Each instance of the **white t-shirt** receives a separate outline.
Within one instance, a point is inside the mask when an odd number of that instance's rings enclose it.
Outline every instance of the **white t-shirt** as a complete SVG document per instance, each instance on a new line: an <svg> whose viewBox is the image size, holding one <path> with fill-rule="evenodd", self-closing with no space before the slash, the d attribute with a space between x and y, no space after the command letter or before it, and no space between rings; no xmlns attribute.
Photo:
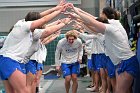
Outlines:
<svg viewBox="0 0 140 93"><path fill-rule="evenodd" d="M45 46L46 45L44 45L40 43L40 45L38 51L33 54L30 59L32 60L36 60L38 63L42 63L44 61L45 63L47 54L47 50Z"/></svg>
<svg viewBox="0 0 140 93"><path fill-rule="evenodd" d="M122 61L120 60L125 60L131 58L133 55L134 57L134 54L131 50L125 36L123 34L120 30L120 29L115 27L111 24L105 24L106 28L105 33L105 47L106 51L105 49L106 54L110 57L114 65L116 65L120 63Z"/></svg>
<svg viewBox="0 0 140 93"><path fill-rule="evenodd" d="M74 41L72 45L71 45L68 43L66 38L64 38L60 40L57 45L55 55L55 62L57 66L60 66L62 62L63 63L69 64L77 62L78 59L82 60L83 53L82 42L78 37L75 41Z"/></svg>
<svg viewBox="0 0 140 93"><path fill-rule="evenodd" d="M104 43L105 39L103 34L99 33L95 35L96 34L89 34L81 33L80 36L84 41L86 41L90 39L92 39L92 51L91 49L93 55L94 54L100 54L105 52L105 50Z"/></svg>
<svg viewBox="0 0 140 93"><path fill-rule="evenodd" d="M29 62L30 59L32 57L32 59L37 61L40 62L40 60L42 61L42 59L40 59L40 54L39 53L41 52L42 48L44 48L43 45L41 44L40 37L41 37L42 33L44 31L44 29L35 29L33 33L33 40L32 43L29 49L28 49L28 52L26 54L23 60L22 60L22 63L26 63ZM46 50L43 50L44 52L46 52ZM44 57L44 55L41 56ZM35 55L34 54L35 54ZM33 55L34 55L34 56ZM33 56L33 57L32 56ZM44 59L43 59L44 60ZM42 63L42 62L41 63Z"/></svg>
<svg viewBox="0 0 140 93"><path fill-rule="evenodd" d="M124 36L126 40L127 41L128 41L128 37L126 31L122 25L119 20L118 20L110 19L112 20L108 20L110 24L111 24L116 27L120 29L120 30ZM129 44L129 43L128 42L128 44Z"/></svg>
<svg viewBox="0 0 140 93"><path fill-rule="evenodd" d="M32 21L27 21L27 22L23 19L24 20L19 20L14 26L13 30L9 33L5 41L3 46L0 51L0 55L2 55L6 57L9 57L19 62L21 62L21 61L25 56L28 50L32 43L32 31L31 33L30 28Z"/></svg>
<svg viewBox="0 0 140 93"><path fill-rule="evenodd" d="M91 59L92 51L92 39L88 39L90 40L85 41L85 50L87 53L88 60L89 59Z"/></svg>

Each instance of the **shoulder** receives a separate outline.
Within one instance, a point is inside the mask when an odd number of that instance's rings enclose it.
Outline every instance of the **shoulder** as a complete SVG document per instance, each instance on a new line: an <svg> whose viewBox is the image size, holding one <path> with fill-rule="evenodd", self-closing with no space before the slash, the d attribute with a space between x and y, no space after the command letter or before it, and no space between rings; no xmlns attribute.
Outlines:
<svg viewBox="0 0 140 93"><path fill-rule="evenodd" d="M111 24L105 24L106 27L105 32L113 32L119 29L115 26Z"/></svg>
<svg viewBox="0 0 140 93"><path fill-rule="evenodd" d="M81 42L83 41L79 38L77 38L78 43L79 42Z"/></svg>
<svg viewBox="0 0 140 93"><path fill-rule="evenodd" d="M63 43L61 42L66 42L67 41L66 38L63 38L58 41L60 42Z"/></svg>
<svg viewBox="0 0 140 93"><path fill-rule="evenodd" d="M20 26L25 26L23 27L27 26L30 26L33 21L25 21L25 19L22 19L18 21L14 26L17 26L15 27Z"/></svg>
<svg viewBox="0 0 140 93"><path fill-rule="evenodd" d="M65 44L67 40L65 39L67 38L61 38L63 39L59 40L57 45L61 46L61 45Z"/></svg>
<svg viewBox="0 0 140 93"><path fill-rule="evenodd" d="M76 41L76 43L82 44L82 40L79 38L77 38Z"/></svg>

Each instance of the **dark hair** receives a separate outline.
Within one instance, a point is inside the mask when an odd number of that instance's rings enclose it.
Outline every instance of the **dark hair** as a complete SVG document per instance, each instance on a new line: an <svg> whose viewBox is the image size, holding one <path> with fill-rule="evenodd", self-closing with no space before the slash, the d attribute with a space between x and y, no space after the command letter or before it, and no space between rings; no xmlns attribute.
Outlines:
<svg viewBox="0 0 140 93"><path fill-rule="evenodd" d="M108 19L115 19L115 10L113 8L109 7L105 7L105 9L104 7L102 13L104 13Z"/></svg>
<svg viewBox="0 0 140 93"><path fill-rule="evenodd" d="M115 20L119 20L120 18L120 12L116 10L114 10L115 19L114 17Z"/></svg>
<svg viewBox="0 0 140 93"><path fill-rule="evenodd" d="M9 33L13 30L14 26L13 26L9 29Z"/></svg>
<svg viewBox="0 0 140 93"><path fill-rule="evenodd" d="M26 21L33 21L41 18L41 16L39 12L30 12L26 15L25 20Z"/></svg>
<svg viewBox="0 0 140 93"><path fill-rule="evenodd" d="M103 23L108 23L109 24L108 20L107 19L102 17L98 17L96 20Z"/></svg>

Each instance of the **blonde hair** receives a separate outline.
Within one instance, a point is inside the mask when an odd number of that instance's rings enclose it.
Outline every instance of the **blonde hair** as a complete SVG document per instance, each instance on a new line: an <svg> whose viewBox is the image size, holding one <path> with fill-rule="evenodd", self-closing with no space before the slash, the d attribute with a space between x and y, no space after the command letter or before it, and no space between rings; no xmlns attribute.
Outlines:
<svg viewBox="0 0 140 93"><path fill-rule="evenodd" d="M65 36L68 40L68 37L75 37L73 38L77 39L77 34L73 31L75 30L71 30L67 32L66 32Z"/></svg>

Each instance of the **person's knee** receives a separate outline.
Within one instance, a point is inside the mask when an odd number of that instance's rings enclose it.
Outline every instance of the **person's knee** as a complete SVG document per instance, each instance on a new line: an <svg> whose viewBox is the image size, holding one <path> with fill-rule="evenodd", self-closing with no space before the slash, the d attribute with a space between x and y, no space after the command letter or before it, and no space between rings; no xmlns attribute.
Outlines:
<svg viewBox="0 0 140 93"><path fill-rule="evenodd" d="M71 77L65 77L65 81L68 82L72 81L71 80Z"/></svg>
<svg viewBox="0 0 140 93"><path fill-rule="evenodd" d="M100 74L102 79L106 79L106 74L102 71L100 71Z"/></svg>
<svg viewBox="0 0 140 93"><path fill-rule="evenodd" d="M77 82L77 77L72 77L72 81L75 82Z"/></svg>

